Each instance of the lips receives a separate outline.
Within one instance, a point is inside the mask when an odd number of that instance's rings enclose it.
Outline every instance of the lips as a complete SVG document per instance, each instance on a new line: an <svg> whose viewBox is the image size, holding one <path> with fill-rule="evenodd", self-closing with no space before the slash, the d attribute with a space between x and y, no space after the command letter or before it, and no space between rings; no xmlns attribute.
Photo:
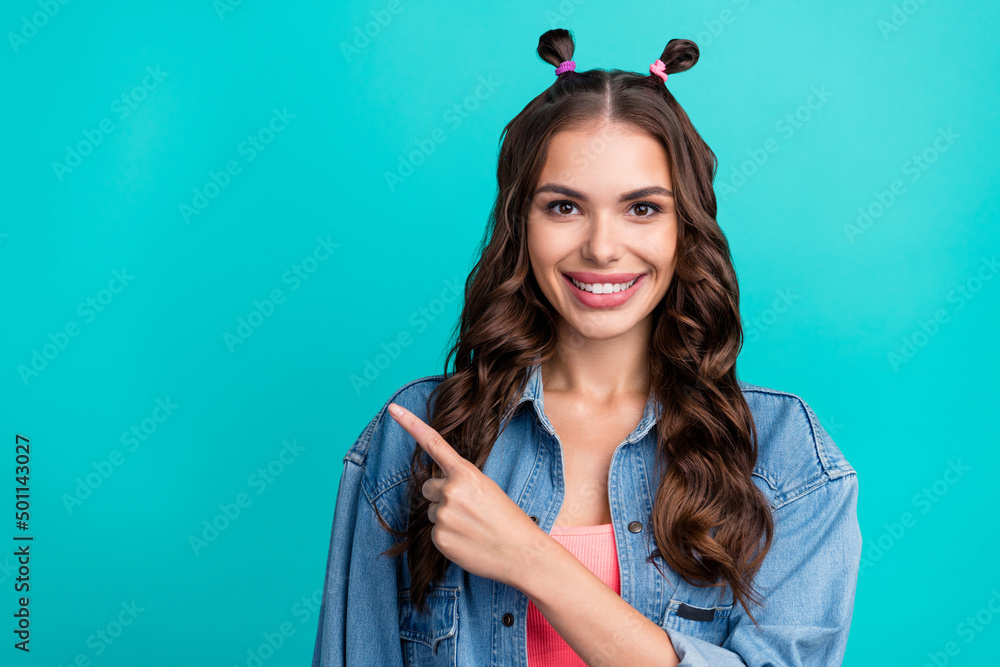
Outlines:
<svg viewBox="0 0 1000 667"><path fill-rule="evenodd" d="M627 283L643 274L641 273L606 273L582 272L564 272L564 274L580 282L589 284L602 283L600 284L609 283L613 284L618 283Z"/></svg>
<svg viewBox="0 0 1000 667"><path fill-rule="evenodd" d="M630 300L632 296L642 289L645 284L647 274L643 273L637 274L632 273L600 274L581 272L563 273L564 280L575 300L585 307L598 309L613 308L622 306ZM573 283L577 274L586 277L597 277L594 283L600 282L603 286L605 281L617 280L622 285L629 284L630 286L617 292L601 293L595 293L582 289Z"/></svg>

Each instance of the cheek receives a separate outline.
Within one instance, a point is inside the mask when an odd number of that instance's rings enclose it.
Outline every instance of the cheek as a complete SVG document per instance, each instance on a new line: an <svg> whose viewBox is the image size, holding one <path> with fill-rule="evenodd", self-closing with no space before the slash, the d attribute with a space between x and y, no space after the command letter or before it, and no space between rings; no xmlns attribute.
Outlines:
<svg viewBox="0 0 1000 667"><path fill-rule="evenodd" d="M558 244L551 234L546 234L538 227L529 226L527 233L528 254L533 268L537 274L551 273L552 268L559 258Z"/></svg>
<svg viewBox="0 0 1000 667"><path fill-rule="evenodd" d="M662 256L665 258L669 266L673 267L676 262L676 243L674 239L670 239L663 244Z"/></svg>
<svg viewBox="0 0 1000 667"><path fill-rule="evenodd" d="M528 253L529 263L533 274L538 282L540 277L540 268L544 265L544 261L542 257L540 257L537 246L533 245L529 236Z"/></svg>
<svg viewBox="0 0 1000 667"><path fill-rule="evenodd" d="M531 272L536 282L545 294L550 291L548 284L550 280L548 276L551 272L551 260L548 255L544 239L539 236L537 226L529 224L526 231L529 263Z"/></svg>
<svg viewBox="0 0 1000 667"><path fill-rule="evenodd" d="M658 251L658 256L662 258L661 262L672 269L676 262L676 252L677 246L676 227L672 226L668 233L661 237L657 245Z"/></svg>

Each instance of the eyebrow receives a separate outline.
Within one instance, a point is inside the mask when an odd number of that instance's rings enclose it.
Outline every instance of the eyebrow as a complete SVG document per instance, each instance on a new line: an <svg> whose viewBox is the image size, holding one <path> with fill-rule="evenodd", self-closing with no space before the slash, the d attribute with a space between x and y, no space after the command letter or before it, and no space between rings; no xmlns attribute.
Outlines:
<svg viewBox="0 0 1000 667"><path fill-rule="evenodd" d="M672 198L673 194L671 190L658 186L647 186L622 194L618 201L621 203L654 195L664 195ZM589 198L584 194L563 185L550 183L541 186L535 191L534 196L544 192L551 192L560 194L578 199L582 201L589 201Z"/></svg>

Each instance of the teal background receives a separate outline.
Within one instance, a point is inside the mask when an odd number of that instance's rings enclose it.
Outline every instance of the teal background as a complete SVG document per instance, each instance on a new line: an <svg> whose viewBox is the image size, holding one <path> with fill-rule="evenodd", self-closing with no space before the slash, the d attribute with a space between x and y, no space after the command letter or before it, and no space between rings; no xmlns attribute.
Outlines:
<svg viewBox="0 0 1000 667"><path fill-rule="evenodd" d="M858 471L865 555L845 665L991 665L1000 655L1000 584L1000 525L995 508L999 282L987 265L997 254L1000 5L984 2L606 2L189 2L98 3L13 0L0 9L4 144L0 266L4 288L0 417L3 541L13 537L14 439L20 433L31 440L31 657L13 649L14 557L0 557L2 664L92 665L245 665L270 633L288 635L264 665L303 665L310 661L342 456L394 390L413 378L439 373L460 306L452 290L470 271L494 195L497 141L504 124L553 80L553 69L534 54L539 34L555 26L574 30L577 66L645 71L671 37L693 38L703 51L695 68L670 78L670 88L719 158L719 220L733 247L748 335L738 368L742 380L802 395ZM114 127L72 171L58 175L53 166L106 119ZM180 209L232 162L239 171L188 221ZM225 339L276 289L283 300L238 344ZM267 127L275 108L294 115L253 158L243 142ZM220 504L241 512L200 549L190 542L222 513ZM436 147L393 187L385 177L430 139ZM99 638L134 600L134 620L109 644ZM353 54L344 49L374 16L387 23ZM134 94L127 117L120 98L142 84L147 66L167 74ZM22 373L48 343L49 360L34 375ZM161 423L156 399L178 406ZM336 248L312 264L321 238ZM858 227L859 206L880 214ZM286 440L300 449L276 465ZM122 439L145 422L145 441ZM101 312L88 312L87 299L104 299ZM123 290L113 271L133 276Z"/></svg>

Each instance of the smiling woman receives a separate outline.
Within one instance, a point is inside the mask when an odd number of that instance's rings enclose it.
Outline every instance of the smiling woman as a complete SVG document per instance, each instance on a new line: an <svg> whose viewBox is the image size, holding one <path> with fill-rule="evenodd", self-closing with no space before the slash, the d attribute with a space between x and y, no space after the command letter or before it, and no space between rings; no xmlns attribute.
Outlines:
<svg viewBox="0 0 1000 667"><path fill-rule="evenodd" d="M547 157L527 220L529 255L533 275L546 299L562 315L556 327L571 328L588 338L605 338L629 331L663 299L674 273L677 224L666 152L658 140L634 127L605 118L578 129L563 129L550 140ZM599 141L602 150L586 159L590 147ZM571 179L574 187L553 181L557 178ZM615 267L614 271L587 270L600 266Z"/></svg>
<svg viewBox="0 0 1000 667"><path fill-rule="evenodd" d="M726 238L716 220L715 157L664 83L697 63L699 49L689 40L671 39L645 75L619 70L575 71L571 33L557 28L541 35L537 54L556 68L556 80L506 125L497 166L498 191L478 261L466 283L460 324L442 374L415 379L396 390L344 456L313 665L529 665L832 665L842 661L850 628L861 549L855 471L801 397L737 380L736 359L742 345L739 290Z"/></svg>

